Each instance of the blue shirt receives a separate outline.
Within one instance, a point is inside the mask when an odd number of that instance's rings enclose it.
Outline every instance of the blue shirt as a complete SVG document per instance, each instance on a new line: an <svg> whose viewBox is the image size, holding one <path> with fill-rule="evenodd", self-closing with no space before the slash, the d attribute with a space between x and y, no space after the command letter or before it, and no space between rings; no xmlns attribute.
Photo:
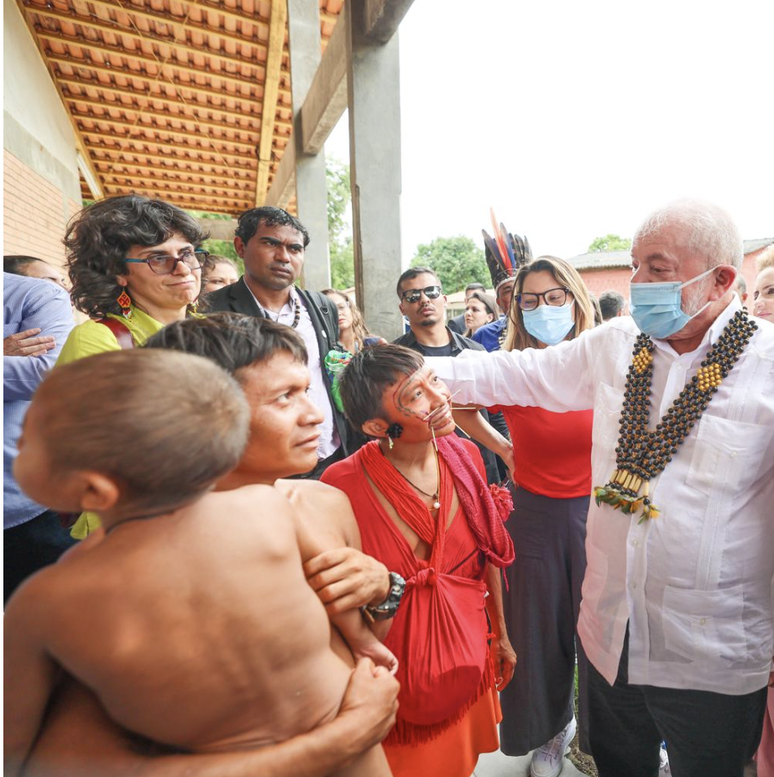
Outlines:
<svg viewBox="0 0 774 777"><path fill-rule="evenodd" d="M63 345L74 324L69 296L65 290L50 281L3 273L4 323L4 337L33 328L41 328L41 335L54 336L56 347L41 356L4 356L4 529L24 523L46 510L23 494L13 478L12 468L17 452L16 444L21 430L22 423L33 393L48 370L52 368Z"/></svg>
<svg viewBox="0 0 774 777"><path fill-rule="evenodd" d="M495 321L480 327L473 335L472 339L484 347L489 352L500 350L500 336L507 323L507 317L503 316Z"/></svg>

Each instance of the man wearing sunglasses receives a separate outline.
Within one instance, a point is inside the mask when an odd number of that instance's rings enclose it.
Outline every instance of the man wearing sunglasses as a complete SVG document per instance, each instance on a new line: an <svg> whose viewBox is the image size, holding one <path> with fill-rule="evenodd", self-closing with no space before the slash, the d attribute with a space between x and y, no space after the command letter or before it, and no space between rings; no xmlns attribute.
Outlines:
<svg viewBox="0 0 774 777"><path fill-rule="evenodd" d="M410 330L393 342L405 346L426 356L457 356L465 350L485 350L483 346L450 329L446 322L446 297L443 293L441 282L432 269L423 266L407 269L400 277L397 284L397 293L400 300L399 309L409 322ZM495 483L501 480L496 458L493 453L477 443L485 464L488 482ZM493 424L501 434L507 437L507 429L503 421L502 425ZM480 412L488 422L491 418L485 409ZM458 436L468 437L458 429Z"/></svg>

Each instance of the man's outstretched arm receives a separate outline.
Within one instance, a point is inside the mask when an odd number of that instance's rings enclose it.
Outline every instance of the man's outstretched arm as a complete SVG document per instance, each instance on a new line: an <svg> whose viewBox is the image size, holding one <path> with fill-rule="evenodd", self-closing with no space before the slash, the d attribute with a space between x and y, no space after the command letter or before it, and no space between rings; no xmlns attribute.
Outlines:
<svg viewBox="0 0 774 777"><path fill-rule="evenodd" d="M353 673L337 718L318 728L282 743L258 749L216 754L172 754L150 755L139 750L135 739L122 730L108 718L96 699L88 690L69 680L55 700L36 746L24 772L24 777L258 777L324 777L346 765L352 758L382 741L395 722L399 684L385 669L375 669L368 659L359 662Z"/></svg>

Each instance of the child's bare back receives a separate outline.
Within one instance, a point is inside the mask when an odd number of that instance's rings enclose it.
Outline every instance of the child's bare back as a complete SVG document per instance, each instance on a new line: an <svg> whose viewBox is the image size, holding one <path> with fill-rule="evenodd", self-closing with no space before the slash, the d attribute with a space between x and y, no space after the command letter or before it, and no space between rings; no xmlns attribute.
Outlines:
<svg viewBox="0 0 774 777"><path fill-rule="evenodd" d="M267 486L254 486L234 491L208 495L193 505L165 516L120 523L94 548L45 571L30 584L30 593L14 603L24 621L39 634L44 648L58 664L94 690L115 722L154 740L192 750L221 749L280 741L335 716L351 671L330 649L330 625L323 607L305 581L288 502Z"/></svg>
<svg viewBox="0 0 774 777"><path fill-rule="evenodd" d="M34 577L8 607L6 628L29 637L11 643L24 651L31 643L96 693L112 719L123 726L153 740L193 751L231 750L282 741L335 718L352 670L331 650L330 625L326 611L304 579L291 505L270 486L252 486L237 490L207 495L193 505L163 516L121 522L88 552L76 554ZM35 677L17 678L20 683L34 682ZM6 662L13 664L15 655L6 653Z"/></svg>

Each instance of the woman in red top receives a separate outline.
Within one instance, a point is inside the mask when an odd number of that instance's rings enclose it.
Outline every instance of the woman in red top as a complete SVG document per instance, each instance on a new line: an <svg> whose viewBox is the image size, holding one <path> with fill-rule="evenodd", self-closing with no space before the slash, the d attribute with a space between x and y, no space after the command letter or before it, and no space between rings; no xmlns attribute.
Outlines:
<svg viewBox="0 0 774 777"><path fill-rule="evenodd" d="M383 744L394 777L470 777L480 753L497 750L497 724L500 714L496 690L508 684L516 659L505 631L498 569L512 562L514 549L502 522L511 507L507 492L489 491L482 460L476 446L455 436L448 389L424 363L422 355L401 346L387 345L360 350L345 369L339 384L345 412L352 425L374 439L347 459L328 468L321 480L344 491L351 501L360 530L363 550L405 578L405 592L385 641L399 659L398 678L401 684L397 724ZM489 636L486 609L497 634L495 664L491 662L487 641Z"/></svg>
<svg viewBox="0 0 774 777"><path fill-rule="evenodd" d="M514 511L507 525L515 546L516 560L507 572L509 588L504 597L506 623L519 659L512 682L502 695L501 749L508 755L522 755L534 750L531 767L532 777L555 777L561 773L563 754L577 731L573 710L576 628L586 559L585 550L586 519L591 488L591 411L555 413L534 407L500 406L490 409L503 412L511 435L514 465ZM561 258L541 257L522 267L516 275L507 337L503 347L507 350L550 347L574 338L594 325L593 307L587 290L576 270ZM475 413L457 413L458 421L477 439L480 433L468 422ZM497 454L507 457L508 449L492 446ZM581 694L580 714L582 723L585 704ZM583 657L578 663L583 680Z"/></svg>

